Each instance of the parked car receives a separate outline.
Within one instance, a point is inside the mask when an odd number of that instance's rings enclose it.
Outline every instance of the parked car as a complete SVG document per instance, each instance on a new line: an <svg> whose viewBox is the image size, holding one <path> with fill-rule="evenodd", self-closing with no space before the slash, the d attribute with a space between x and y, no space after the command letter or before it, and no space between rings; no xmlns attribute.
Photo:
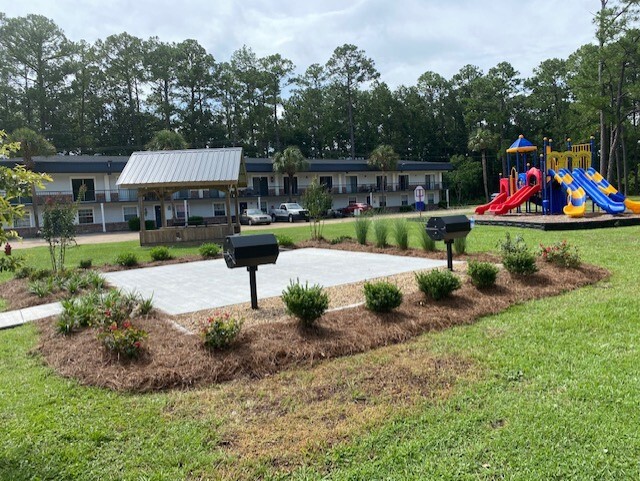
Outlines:
<svg viewBox="0 0 640 481"><path fill-rule="evenodd" d="M360 210L360 214L372 210L373 208L371 205L363 203L352 203L345 207L340 210L343 216L349 216L355 214L356 210Z"/></svg>
<svg viewBox="0 0 640 481"><path fill-rule="evenodd" d="M271 216L264 213L258 209L246 209L242 211L240 218L240 223L243 224L252 225L265 224L269 225L272 220Z"/></svg>
<svg viewBox="0 0 640 481"><path fill-rule="evenodd" d="M283 203L277 208L272 208L270 214L273 221L281 220L290 222L294 222L296 220L304 220L309 223L309 212L297 203Z"/></svg>

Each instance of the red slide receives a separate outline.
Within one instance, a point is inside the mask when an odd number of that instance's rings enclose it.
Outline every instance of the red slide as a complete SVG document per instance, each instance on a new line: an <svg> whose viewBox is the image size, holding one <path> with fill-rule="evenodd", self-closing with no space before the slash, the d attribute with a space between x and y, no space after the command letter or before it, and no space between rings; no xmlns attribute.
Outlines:
<svg viewBox="0 0 640 481"><path fill-rule="evenodd" d="M491 206L489 210L496 215L502 215L511 210L516 208L525 202L538 192L540 192L540 184L530 185L525 185L517 191L503 203Z"/></svg>
<svg viewBox="0 0 640 481"><path fill-rule="evenodd" d="M489 202L489 203L476 207L475 212L476 214L481 215L483 214L493 206L499 205L505 202L508 196L506 192L502 192Z"/></svg>

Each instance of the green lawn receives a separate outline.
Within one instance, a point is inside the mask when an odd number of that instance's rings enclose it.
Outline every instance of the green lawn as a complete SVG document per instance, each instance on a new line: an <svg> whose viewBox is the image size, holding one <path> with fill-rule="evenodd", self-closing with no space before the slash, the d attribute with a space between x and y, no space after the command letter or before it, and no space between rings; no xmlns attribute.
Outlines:
<svg viewBox="0 0 640 481"><path fill-rule="evenodd" d="M300 453L293 472L262 459L248 464L240 471L245 479L517 479L640 479L640 409L640 378L638 371L640 336L640 299L636 291L640 281L640 227L553 233L508 228L512 235L521 233L530 246L565 239L579 246L584 260L607 267L613 274L608 281L556 297L515 306L502 314L485 318L475 324L420 336L413 344L436 355L456 355L474 360L478 374L455 385L449 397L427 401L376 424L373 430L326 451ZM33 326L0 332L0 479L216 479L220 473L243 461L219 444L227 421L216 416L215 394L232 386L216 386L198 391L198 398L209 404L174 413L174 407L182 404L185 393L177 392L149 395L124 395L82 386L53 374L31 350L38 342ZM70 265L89 257L96 264L111 261L119 249L130 249L145 257L149 251L131 244L83 246L69 252ZM508 229L481 226L472 231L468 239L469 252L490 251ZM326 225L324 236L354 235L351 223ZM298 240L308 236L308 225L277 230ZM46 262L46 252L43 248L28 251L29 262ZM370 357L363 355L352 361L364 366ZM289 374L294 379L305 376L303 369Z"/></svg>

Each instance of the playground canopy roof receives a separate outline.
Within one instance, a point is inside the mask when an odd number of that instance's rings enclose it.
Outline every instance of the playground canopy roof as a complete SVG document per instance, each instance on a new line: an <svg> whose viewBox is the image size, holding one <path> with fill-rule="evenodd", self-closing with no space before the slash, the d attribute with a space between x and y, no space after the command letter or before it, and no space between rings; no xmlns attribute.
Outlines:
<svg viewBox="0 0 640 481"><path fill-rule="evenodd" d="M537 147L535 146L522 135L520 135L518 139L505 151L508 153L523 153L536 151Z"/></svg>

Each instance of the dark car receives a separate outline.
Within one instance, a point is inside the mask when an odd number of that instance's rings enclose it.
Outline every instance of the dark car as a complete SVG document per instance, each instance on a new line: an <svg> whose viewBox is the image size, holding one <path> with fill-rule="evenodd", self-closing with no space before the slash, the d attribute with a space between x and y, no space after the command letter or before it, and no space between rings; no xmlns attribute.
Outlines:
<svg viewBox="0 0 640 481"><path fill-rule="evenodd" d="M362 203L353 203L339 210L343 216L347 216L354 215L358 209L362 213L372 210L372 206L368 204Z"/></svg>
<svg viewBox="0 0 640 481"><path fill-rule="evenodd" d="M240 217L241 224L255 225L260 224L265 224L269 225L272 221L271 216L264 213L258 209L244 209Z"/></svg>

